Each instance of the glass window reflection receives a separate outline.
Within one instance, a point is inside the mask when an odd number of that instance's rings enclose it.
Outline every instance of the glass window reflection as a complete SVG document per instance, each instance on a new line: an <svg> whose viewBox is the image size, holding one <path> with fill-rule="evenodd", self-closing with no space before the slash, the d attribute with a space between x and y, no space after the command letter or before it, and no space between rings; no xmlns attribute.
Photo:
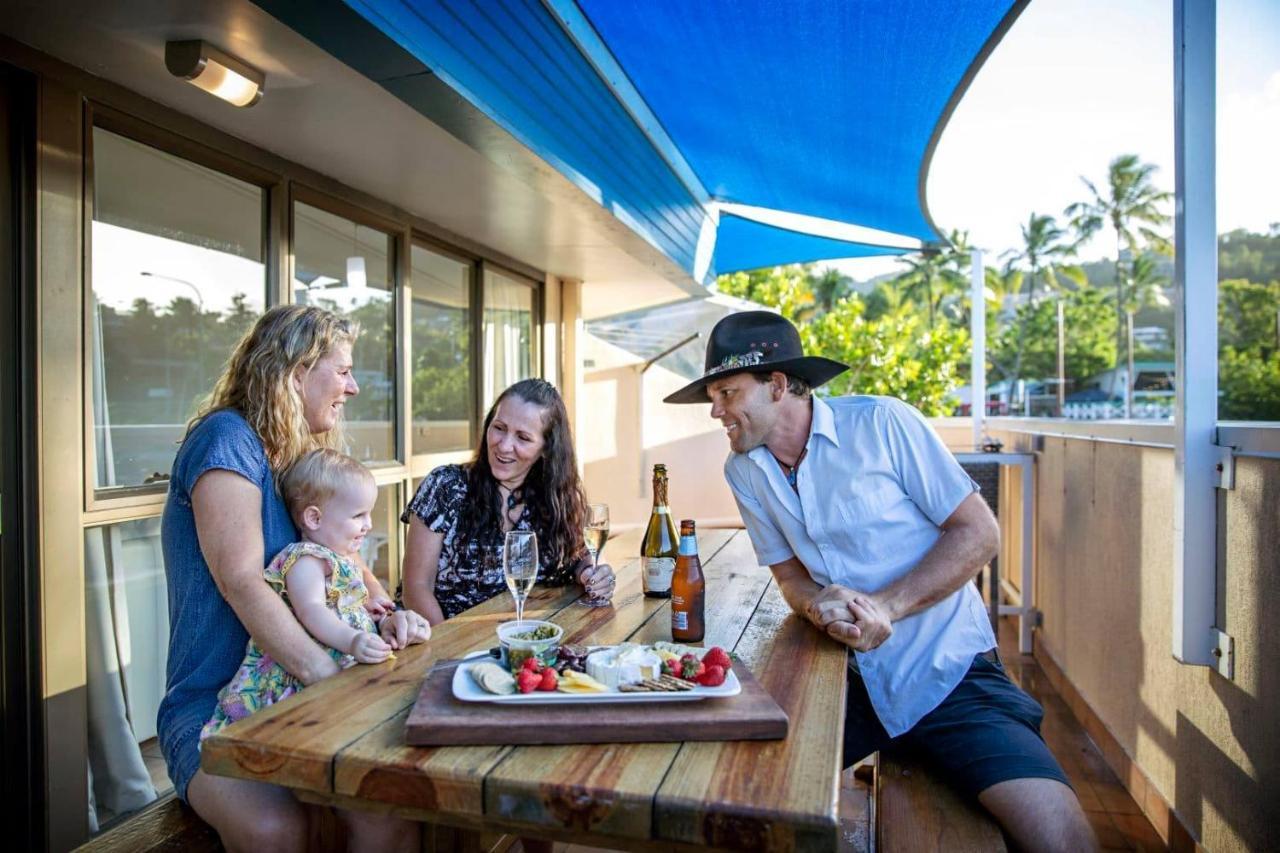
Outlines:
<svg viewBox="0 0 1280 853"><path fill-rule="evenodd" d="M264 225L265 192L259 187L96 127L93 131L93 217L90 233L90 388L97 489L166 481L177 446L198 403L208 393L235 344L265 308Z"/></svg>
<svg viewBox="0 0 1280 853"><path fill-rule="evenodd" d="M373 463L395 461L395 327L393 238L390 234L300 202L294 204L294 299L300 304L316 305L351 317L360 323L360 333L353 350L354 374L361 392L344 406L350 452L361 461Z"/></svg>
<svg viewBox="0 0 1280 853"><path fill-rule="evenodd" d="M486 412L499 393L517 381L534 376L533 325L534 288L531 283L486 266L484 276L484 311L483 344L484 383L482 406Z"/></svg>
<svg viewBox="0 0 1280 853"><path fill-rule="evenodd" d="M412 406L411 453L418 454L468 449L471 435L472 377L470 342L470 298L472 265L418 245L411 248L411 347L412 371L410 379Z"/></svg>

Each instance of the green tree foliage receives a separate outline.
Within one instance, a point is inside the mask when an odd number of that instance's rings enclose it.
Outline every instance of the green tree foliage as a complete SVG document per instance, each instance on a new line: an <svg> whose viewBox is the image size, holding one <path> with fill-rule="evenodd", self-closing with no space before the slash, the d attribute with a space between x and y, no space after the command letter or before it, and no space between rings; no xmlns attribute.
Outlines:
<svg viewBox="0 0 1280 853"><path fill-rule="evenodd" d="M1093 287L1064 293L1064 363L1068 389L1080 386L1081 381L1114 365L1116 357L1115 330L1116 317L1108 296ZM1018 307L1015 321L1005 324L989 338L990 358L997 378L1014 379L1012 366L1022 346L1022 371L1016 378L1031 377L1040 378L1057 377L1057 300L1043 300L1035 304L1028 302Z"/></svg>
<svg viewBox="0 0 1280 853"><path fill-rule="evenodd" d="M1135 259L1146 247L1166 254L1170 249L1170 239L1164 230L1171 220L1164 208L1172 198L1172 194L1157 188L1152 180L1157 168L1154 164L1144 163L1134 153L1116 156L1109 164L1106 191L1102 192L1088 179L1081 177L1090 195L1089 200L1071 204L1064 210L1081 244L1109 226L1116 239L1115 281L1116 292L1113 305L1117 315L1116 335L1124 336L1123 315L1128 299L1126 288L1129 272L1122 267L1122 258L1125 250ZM1117 352L1123 351L1125 341L1118 339Z"/></svg>
<svg viewBox="0 0 1280 853"><path fill-rule="evenodd" d="M722 293L778 309L782 314L798 324L808 321L817 311L816 300L810 281L811 265L786 265L777 267L735 273L719 277L717 287Z"/></svg>
<svg viewBox="0 0 1280 853"><path fill-rule="evenodd" d="M1219 366L1219 418L1225 420L1259 420L1280 421L1280 358L1273 349L1269 355L1257 350L1238 350L1227 346L1221 352Z"/></svg>
<svg viewBox="0 0 1280 853"><path fill-rule="evenodd" d="M1075 254L1075 247L1066 241L1066 232L1059 228L1054 217L1033 212L1021 229L1022 247L1007 254L1006 270L1024 269L1028 307L1034 308L1037 301L1037 283L1042 279L1048 291L1060 291L1059 273L1072 281L1082 288L1088 283L1079 267L1065 262ZM1019 313L1016 321L1017 333L1017 345L1007 379L1014 382L1024 377L1024 351L1026 347L1027 323L1034 314L1033 310Z"/></svg>
<svg viewBox="0 0 1280 853"><path fill-rule="evenodd" d="M1245 279L1256 282L1267 282L1280 281L1280 223L1273 223L1268 234L1251 233L1240 228L1219 236L1219 275L1221 279Z"/></svg>
<svg viewBox="0 0 1280 853"><path fill-rule="evenodd" d="M967 285L966 270L969 264L967 234L953 230L948 244L942 248L928 250L915 256L906 256L901 259L908 269L894 280L894 285L903 297L924 308L930 329L935 326L938 313L944 304L956 304L963 296Z"/></svg>
<svg viewBox="0 0 1280 853"><path fill-rule="evenodd" d="M801 337L807 352L832 358L850 365L851 370L830 382L826 388L833 395L872 394L898 397L914 405L926 416L946 416L954 410L954 403L948 399L949 392L960 383L958 367L969 355L969 336L966 330L942 322L929 329L920 313L910 310L899 310L873 321L865 319L863 302L855 297L839 301L832 310L801 328Z"/></svg>
<svg viewBox="0 0 1280 853"><path fill-rule="evenodd" d="M1280 281L1273 281L1266 285L1240 279L1220 281L1219 288L1219 343L1221 348L1230 348L1238 350L1259 349L1275 350L1277 344L1276 313L1280 308Z"/></svg>
<svg viewBox="0 0 1280 853"><path fill-rule="evenodd" d="M1220 390L1219 417L1223 419L1262 420L1280 420L1280 280L1265 285L1242 279L1221 281L1219 288L1219 384Z"/></svg>
<svg viewBox="0 0 1280 853"><path fill-rule="evenodd" d="M941 321L931 331L921 315L908 303L900 303L874 320L867 317L863 300L855 293L832 297L829 309L824 298L815 295L815 287L822 287L823 275L814 273L811 266L793 265L720 276L718 287L721 292L775 308L798 327L806 352L846 362L852 369L820 390L835 395L858 393L896 396L916 406L927 416L948 415L954 407L946 396L960 382L958 368L968 356L968 332Z"/></svg>

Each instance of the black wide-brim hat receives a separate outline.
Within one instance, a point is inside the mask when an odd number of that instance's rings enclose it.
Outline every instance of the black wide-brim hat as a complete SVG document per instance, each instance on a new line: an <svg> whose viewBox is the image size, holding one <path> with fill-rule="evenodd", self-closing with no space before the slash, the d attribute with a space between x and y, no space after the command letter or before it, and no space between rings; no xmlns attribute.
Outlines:
<svg viewBox="0 0 1280 853"><path fill-rule="evenodd" d="M804 356L798 332L788 320L776 313L765 311L747 311L729 315L720 320L711 331L706 352L704 375L664 399L666 403L685 404L708 403L709 399L704 389L708 383L740 373L778 371L804 379L812 387L817 387L850 368L846 365L824 357Z"/></svg>

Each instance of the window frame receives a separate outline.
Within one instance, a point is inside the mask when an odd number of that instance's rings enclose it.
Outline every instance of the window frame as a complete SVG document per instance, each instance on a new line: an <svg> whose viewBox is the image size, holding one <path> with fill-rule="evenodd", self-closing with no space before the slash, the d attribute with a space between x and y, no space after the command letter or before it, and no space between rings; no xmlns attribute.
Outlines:
<svg viewBox="0 0 1280 853"><path fill-rule="evenodd" d="M480 422L477 426L477 434L487 413L483 407L483 392L484 372L490 365L484 360L483 337L485 302L485 275L490 269L518 283L531 289L530 377L543 377L542 351L543 318L545 311L545 289L544 282L499 263L483 258L479 263L476 278L480 287L477 299L474 348L478 348L477 361L482 367L477 378L477 397Z"/></svg>
<svg viewBox="0 0 1280 853"><path fill-rule="evenodd" d="M95 214L93 133L97 128L257 187L263 191L261 230L265 273L263 285L264 310L272 307L279 288L280 233L273 233L275 199L286 191L283 177L234 156L88 98L83 106L83 157L82 282L79 306L82 341L81 365L82 453L83 462L82 485L85 526L139 519L159 512L168 496L168 481L144 485L99 487L97 483L97 452L94 437L94 410L89 384L93 369L91 299L93 292L92 228Z"/></svg>
<svg viewBox="0 0 1280 853"><path fill-rule="evenodd" d="M468 432L469 448L457 450L421 453L413 453L411 438L407 441L410 477L415 478L423 476L435 467L446 464L458 464L468 461L471 457L485 413L480 411L483 375L483 343L480 338L483 290L481 258L444 243L416 229L412 229L410 236L410 254L406 269L407 334L405 338L405 369L407 374L412 364L412 245L436 253L468 266L469 358L473 367L469 385L470 422ZM407 399L406 432L412 434L412 401Z"/></svg>
<svg viewBox="0 0 1280 853"><path fill-rule="evenodd" d="M287 294L284 304L294 304L292 289L296 268L296 204L301 203L387 234L392 240L390 252L392 305L394 318L393 341L394 348L392 361L396 369L393 385L396 396L392 409L392 437L393 459L364 464L372 472L389 471L401 472L408 464L408 424L403 422L409 388L406 367L408 341L405 320L408 309L408 228L406 224L362 206L356 201L332 195L302 182L290 181L288 189L287 215L288 219L288 257L286 273L283 277L283 288Z"/></svg>

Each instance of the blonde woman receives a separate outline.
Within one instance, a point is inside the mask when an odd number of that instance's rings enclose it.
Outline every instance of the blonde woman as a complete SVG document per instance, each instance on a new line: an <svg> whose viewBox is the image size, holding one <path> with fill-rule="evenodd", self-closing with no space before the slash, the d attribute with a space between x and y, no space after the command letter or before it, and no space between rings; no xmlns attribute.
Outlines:
<svg viewBox="0 0 1280 853"><path fill-rule="evenodd" d="M166 693L158 714L159 739L176 792L216 829L229 851L304 850L308 839L308 811L285 788L209 775L199 769L199 732L214 711L219 690L236 674L250 636L286 670L307 685L338 672L338 663L311 638L263 575L268 560L299 537L275 482L277 475L310 450L340 447L343 405L360 390L352 374L351 348L358 331L353 322L313 306L277 306L264 314L237 347L209 397L190 424L174 463L161 527L171 621ZM385 614L378 625L380 636L399 647L426 637L426 620L409 610ZM380 823L374 839L362 824L362 842L376 842L383 851L414 849L418 832L403 820ZM385 601L386 594L366 571L371 597Z"/></svg>

